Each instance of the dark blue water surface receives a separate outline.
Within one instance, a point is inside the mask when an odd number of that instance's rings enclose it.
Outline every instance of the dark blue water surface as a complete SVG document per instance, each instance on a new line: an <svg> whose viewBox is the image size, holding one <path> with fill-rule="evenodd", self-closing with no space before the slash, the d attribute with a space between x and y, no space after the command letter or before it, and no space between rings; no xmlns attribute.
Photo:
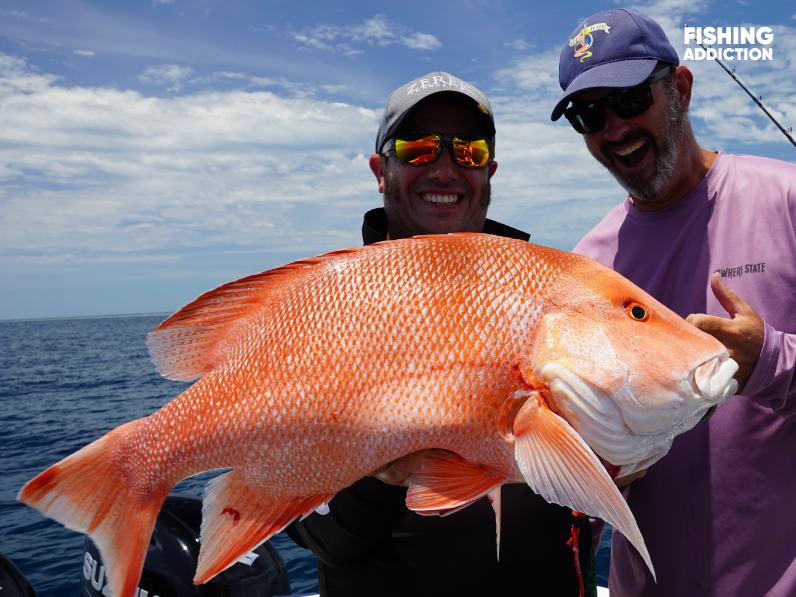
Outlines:
<svg viewBox="0 0 796 597"><path fill-rule="evenodd" d="M0 551L10 558L25 575L41 597L77 597L83 554L83 536L69 530L15 500L18 491L25 483L50 466L123 423L151 414L182 392L189 384L162 379L151 363L144 343L147 334L165 318L165 314L151 315L0 322L0 529ZM312 553L298 547L283 533L272 540L287 562L293 593L304 593L317 591L316 560ZM181 482L175 490L200 496L208 474ZM608 556L605 537L598 556L598 584L606 586Z"/></svg>
<svg viewBox="0 0 796 597"><path fill-rule="evenodd" d="M151 414L183 391L188 384L166 380L159 375L150 361L144 342L147 334L164 319L164 315L0 322L0 497L0 550L16 564L42 597L77 597L83 554L83 535L68 530L34 510L15 501L17 492L29 480L50 466L123 423ZM316 560L312 553L298 547L283 533L272 540L287 562L293 593L317 591ZM183 482L176 487L177 491L199 495L209 476L203 475Z"/></svg>

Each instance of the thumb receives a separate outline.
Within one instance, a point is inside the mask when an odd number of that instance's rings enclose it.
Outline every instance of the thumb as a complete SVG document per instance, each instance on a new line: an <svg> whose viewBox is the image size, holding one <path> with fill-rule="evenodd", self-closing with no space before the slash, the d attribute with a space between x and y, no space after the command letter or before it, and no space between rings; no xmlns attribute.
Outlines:
<svg viewBox="0 0 796 597"><path fill-rule="evenodd" d="M752 311L751 307L745 302L721 280L721 275L717 272L713 272L711 279L711 287L714 294L721 305L730 316L733 319L739 315L745 315Z"/></svg>

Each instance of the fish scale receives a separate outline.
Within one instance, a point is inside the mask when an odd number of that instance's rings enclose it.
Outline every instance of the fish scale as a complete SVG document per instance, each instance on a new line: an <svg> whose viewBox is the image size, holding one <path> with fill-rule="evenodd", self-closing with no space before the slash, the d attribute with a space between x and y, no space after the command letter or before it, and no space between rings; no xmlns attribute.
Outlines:
<svg viewBox="0 0 796 597"><path fill-rule="evenodd" d="M208 483L204 498L200 559L195 582L205 582L301 515L307 515L366 474L403 455L426 449L412 475L406 506L422 514L449 514L488 494L497 512L496 535L499 541L500 485L524 481L546 499L607 520L629 537L652 567L635 521L597 455L619 472L653 462L667 452L674 434L694 425L702 413L731 394L732 361L721 344L689 325L617 274L586 258L514 240L470 233L409 239L331 253L232 282L199 297L154 330L147 341L154 364L167 378L198 381L153 415L121 426L38 476L23 488L18 499L94 539L106 564L113 593L121 597L133 597L157 511L174 483L207 470L233 469ZM643 323L631 319L627 306L632 300L655 314ZM693 391L700 384L721 389L718 394ZM704 363L712 363L697 380L693 372Z"/></svg>

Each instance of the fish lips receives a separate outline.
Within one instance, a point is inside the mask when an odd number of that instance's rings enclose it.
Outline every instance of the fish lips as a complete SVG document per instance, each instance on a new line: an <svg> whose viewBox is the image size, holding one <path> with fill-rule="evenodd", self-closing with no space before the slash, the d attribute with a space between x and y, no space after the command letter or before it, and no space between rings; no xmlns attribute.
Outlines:
<svg viewBox="0 0 796 597"><path fill-rule="evenodd" d="M727 355L722 354L707 361L695 369L691 374L689 380L694 394L702 396L709 403L716 405L721 403L737 391L738 383L733 377L739 368L738 364Z"/></svg>

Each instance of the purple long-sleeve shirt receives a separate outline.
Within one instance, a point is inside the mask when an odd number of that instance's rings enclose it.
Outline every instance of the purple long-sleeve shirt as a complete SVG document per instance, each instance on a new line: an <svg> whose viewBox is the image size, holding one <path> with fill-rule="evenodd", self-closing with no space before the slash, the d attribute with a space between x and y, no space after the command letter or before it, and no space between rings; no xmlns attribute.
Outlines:
<svg viewBox="0 0 796 597"><path fill-rule="evenodd" d="M638 212L628 200L613 209L573 250L590 257L621 273L681 316L698 313L729 317L710 290L710 273L720 270L724 282L765 320L765 342L757 364L741 395L732 397L719 407L710 421L675 439L671 452L624 492L648 547L659 580L656 585L634 548L617 532L613 534L609 585L612 597L643 596L796 596L796 329L796 165L764 158L720 154L706 177L689 195L670 207L654 212Z"/></svg>

